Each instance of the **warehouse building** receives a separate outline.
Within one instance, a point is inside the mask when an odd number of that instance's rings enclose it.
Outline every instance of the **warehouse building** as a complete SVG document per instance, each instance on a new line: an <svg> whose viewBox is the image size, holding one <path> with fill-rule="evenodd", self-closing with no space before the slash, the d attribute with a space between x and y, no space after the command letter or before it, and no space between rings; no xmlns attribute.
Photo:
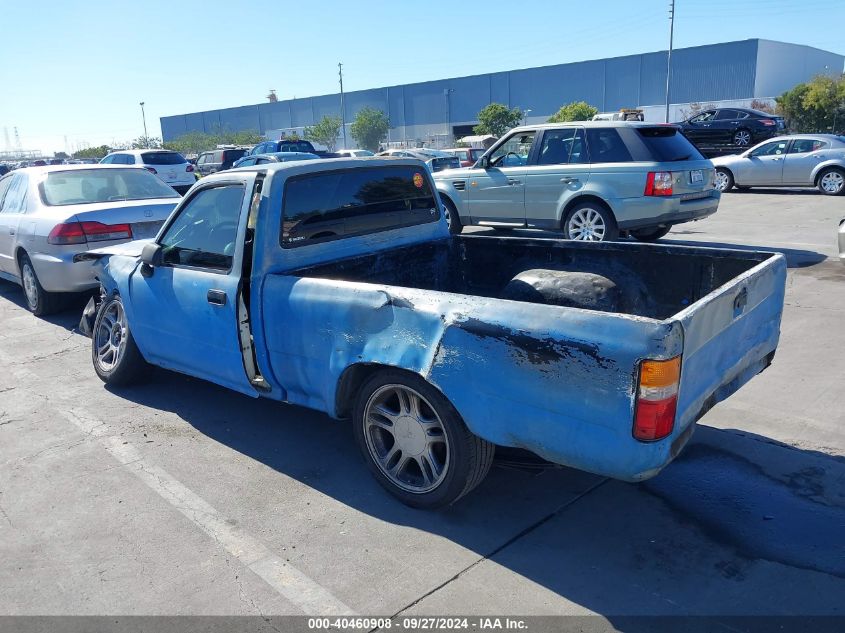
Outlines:
<svg viewBox="0 0 845 633"><path fill-rule="evenodd" d="M523 110L527 123L544 121L566 103L584 100L604 112L633 107L643 108L647 120L662 121L665 114L667 51L618 57L348 92L344 95L347 127L359 109L368 106L386 112L391 124L388 142L393 145L444 147L453 143L455 139L472 133L480 109L494 101ZM753 100L770 101L795 85L820 74L836 76L843 72L845 56L806 46L760 39L740 41L673 50L670 119L679 120L695 105L749 106ZM211 132L220 127L234 130L254 130L271 138L299 134L326 115L341 116L340 93L163 117L160 121L165 142L192 131ZM355 144L348 134L349 147Z"/></svg>

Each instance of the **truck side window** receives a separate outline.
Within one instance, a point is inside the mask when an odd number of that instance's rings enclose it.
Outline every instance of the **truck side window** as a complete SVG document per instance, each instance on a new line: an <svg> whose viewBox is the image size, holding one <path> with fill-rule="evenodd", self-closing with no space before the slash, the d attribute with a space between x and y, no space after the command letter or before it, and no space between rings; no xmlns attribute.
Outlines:
<svg viewBox="0 0 845 633"><path fill-rule="evenodd" d="M162 246L164 264L181 265L227 271L231 269L233 257L235 251L238 223L245 189L240 185L228 185L204 189L196 193L178 215L159 241Z"/></svg>
<svg viewBox="0 0 845 633"><path fill-rule="evenodd" d="M608 163L631 162L634 160L629 151L615 128L589 128L587 131L587 142L592 163Z"/></svg>
<svg viewBox="0 0 845 633"><path fill-rule="evenodd" d="M306 244L438 221L440 214L428 173L424 168L408 165L314 173L290 178L285 185L280 243L284 247L302 246Z"/></svg>
<svg viewBox="0 0 845 633"><path fill-rule="evenodd" d="M578 128L566 128L557 130L546 130L543 136L542 145L537 162L540 165L547 165L577 163L587 163L587 159L583 134L582 130Z"/></svg>
<svg viewBox="0 0 845 633"><path fill-rule="evenodd" d="M515 167L527 165L528 158L536 133L532 131L523 133L517 134L509 138L492 153L490 157L490 167Z"/></svg>

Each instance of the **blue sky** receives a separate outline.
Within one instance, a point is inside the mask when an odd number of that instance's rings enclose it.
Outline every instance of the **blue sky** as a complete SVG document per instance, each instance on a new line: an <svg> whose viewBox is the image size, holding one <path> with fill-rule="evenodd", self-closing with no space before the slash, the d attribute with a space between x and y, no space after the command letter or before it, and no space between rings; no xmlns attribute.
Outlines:
<svg viewBox="0 0 845 633"><path fill-rule="evenodd" d="M307 3L276 0L179 2L163 0L137 2L94 0L0 0L2 62L0 66L0 128L7 128L14 144L13 127L18 127L23 147L56 152L85 142L95 145L134 138L143 133L139 101L145 101L149 135L159 136L159 116L261 102L272 87L282 99L337 92L337 61L344 62L344 88L351 90L666 49L668 38L668 0L513 0L505 1L313 0ZM676 0L675 47L681 47L760 37L808 45L845 54L842 26L845 22L845 3L841 0Z"/></svg>

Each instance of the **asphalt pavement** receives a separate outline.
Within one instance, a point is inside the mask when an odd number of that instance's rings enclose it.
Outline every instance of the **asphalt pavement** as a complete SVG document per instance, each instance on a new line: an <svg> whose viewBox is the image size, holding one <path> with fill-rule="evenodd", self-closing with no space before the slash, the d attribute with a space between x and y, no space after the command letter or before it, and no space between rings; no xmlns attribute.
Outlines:
<svg viewBox="0 0 845 633"><path fill-rule="evenodd" d="M755 191L726 194L716 216L672 230L664 241L783 250L790 266L780 346L773 366L703 418L687 450L657 478L635 486L564 468L543 470L498 464L478 490L441 513L416 511L395 502L373 481L356 449L349 426L307 409L257 400L177 374L156 370L145 385L124 389L105 388L90 367L90 342L75 330L83 302L58 315L39 320L25 311L19 287L0 283L0 614L254 615L358 613L364 615L457 614L602 615L611 626L630 615L843 615L845 596L845 267L836 258L836 226L845 212L845 198L828 198L811 191Z"/></svg>

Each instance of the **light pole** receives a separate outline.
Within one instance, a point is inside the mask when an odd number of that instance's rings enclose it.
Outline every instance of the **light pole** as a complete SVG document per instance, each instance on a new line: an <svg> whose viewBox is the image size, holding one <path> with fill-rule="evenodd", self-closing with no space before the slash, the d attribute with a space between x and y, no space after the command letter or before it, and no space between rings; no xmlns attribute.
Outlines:
<svg viewBox="0 0 845 633"><path fill-rule="evenodd" d="M669 46L667 58L666 98L665 111L665 122L669 123L670 92L671 72L671 60L673 44L674 13L675 7L675 0L670 0L669 18L670 20L670 33Z"/></svg>
<svg viewBox="0 0 845 633"><path fill-rule="evenodd" d="M145 113L144 108L145 102L141 101L139 105L140 105L142 112L142 116L144 132L144 141L145 145L148 145L148 137L146 124L145 117Z"/></svg>
<svg viewBox="0 0 845 633"><path fill-rule="evenodd" d="M526 125L527 121L527 115L533 110L529 109L527 109L523 111L523 125Z"/></svg>
<svg viewBox="0 0 845 633"><path fill-rule="evenodd" d="M343 84L342 63L338 63L339 73L340 95L341 118L343 137L343 149L347 148L346 119L344 96Z"/></svg>
<svg viewBox="0 0 845 633"><path fill-rule="evenodd" d="M444 142L447 147L449 146L449 139L451 134L450 127L451 129L450 120L450 99L449 95L455 90L451 88L447 88L443 90L445 102L446 125Z"/></svg>

